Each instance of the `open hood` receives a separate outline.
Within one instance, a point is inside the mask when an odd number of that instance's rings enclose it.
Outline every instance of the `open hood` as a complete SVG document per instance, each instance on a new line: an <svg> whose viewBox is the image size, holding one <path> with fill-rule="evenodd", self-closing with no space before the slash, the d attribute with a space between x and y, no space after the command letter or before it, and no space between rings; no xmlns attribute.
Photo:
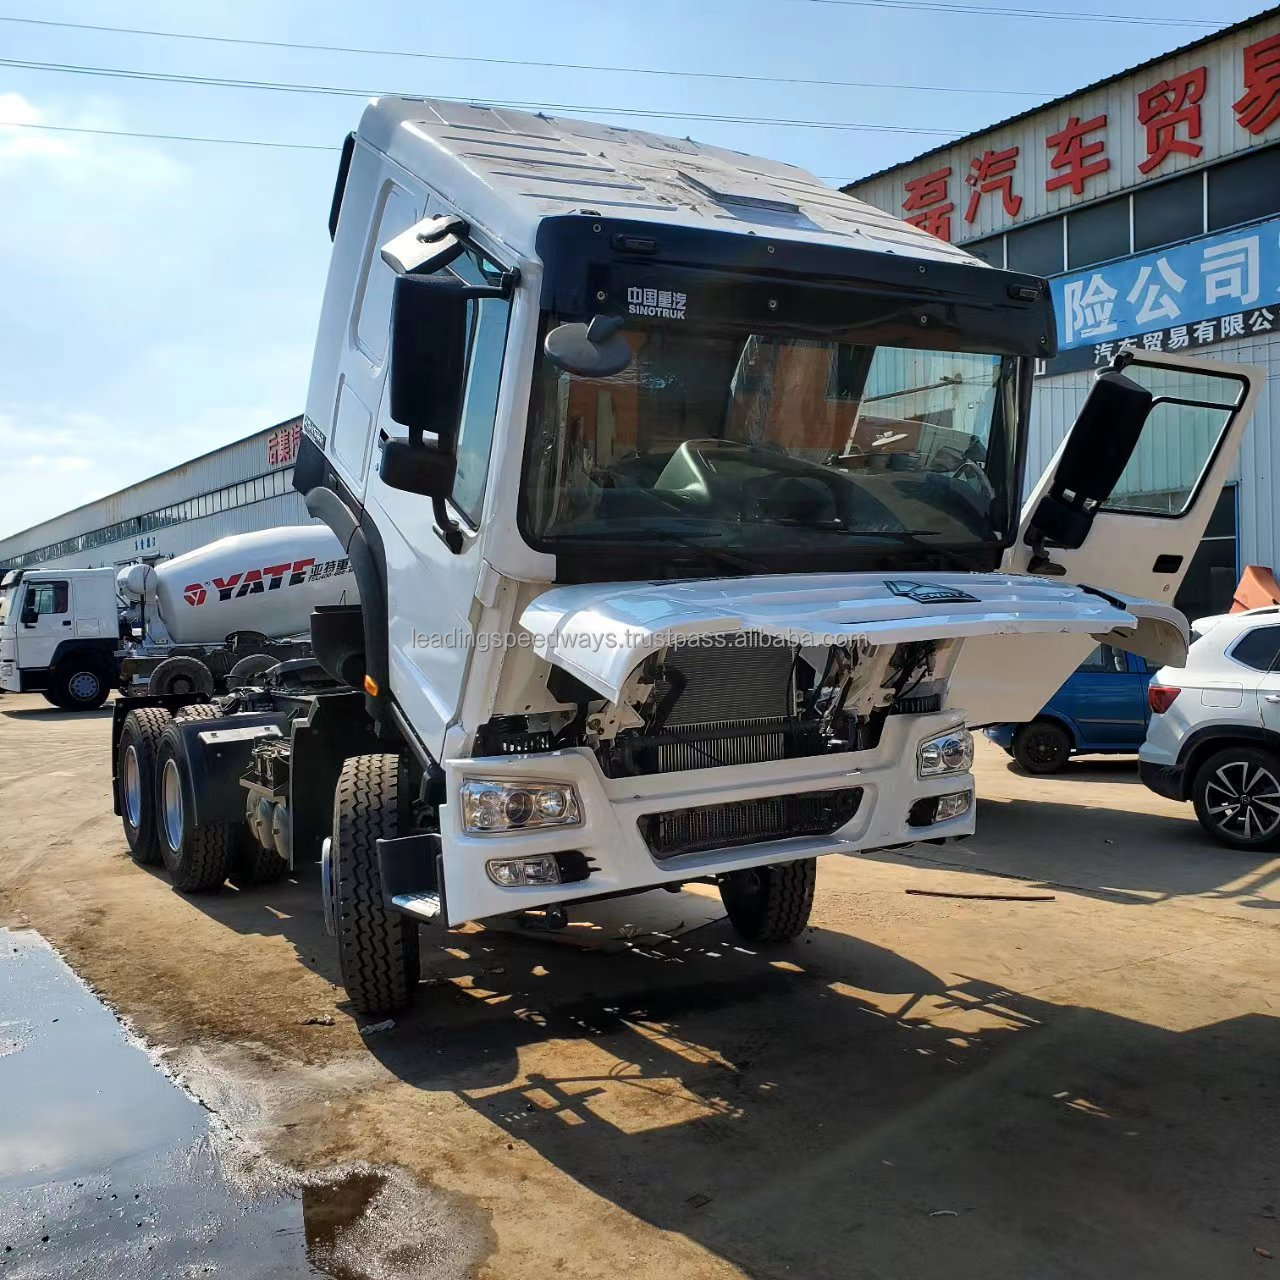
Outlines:
<svg viewBox="0 0 1280 1280"><path fill-rule="evenodd" d="M1118 647L1152 649L1152 656L1185 654L1186 624L1174 610L1035 577L960 573L901 574L845 573L554 587L530 602L520 621L534 636L539 652L602 696L616 703L631 672L651 653L678 638L747 631L788 638L799 644L834 644L861 637L876 645L935 639L1033 634L1105 638Z"/></svg>

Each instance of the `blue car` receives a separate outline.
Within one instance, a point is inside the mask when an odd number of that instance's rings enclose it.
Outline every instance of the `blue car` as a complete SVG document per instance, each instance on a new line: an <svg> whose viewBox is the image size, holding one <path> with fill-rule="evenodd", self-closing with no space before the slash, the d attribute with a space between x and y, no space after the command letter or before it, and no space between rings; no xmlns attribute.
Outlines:
<svg viewBox="0 0 1280 1280"><path fill-rule="evenodd" d="M1150 712L1147 700L1147 686L1156 669L1142 657L1100 644L1046 704L1034 720L1022 724L1004 723L985 728L986 737L1008 752L1029 773L1044 774L1058 771L1073 753L1111 753L1136 752L1144 741Z"/></svg>

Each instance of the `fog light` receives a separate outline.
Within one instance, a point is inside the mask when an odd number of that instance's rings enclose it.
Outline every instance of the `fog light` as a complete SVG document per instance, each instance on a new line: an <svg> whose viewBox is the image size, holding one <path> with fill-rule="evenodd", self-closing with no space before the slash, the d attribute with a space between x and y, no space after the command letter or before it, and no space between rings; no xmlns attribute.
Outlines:
<svg viewBox="0 0 1280 1280"><path fill-rule="evenodd" d="M503 833L541 827L578 825L581 821L580 802L572 784L547 782L508 782L480 779L464 779L460 789L463 830L475 834Z"/></svg>
<svg viewBox="0 0 1280 1280"><path fill-rule="evenodd" d="M923 740L918 746L917 769L919 778L933 777L949 773L966 772L971 768L973 760L973 739L971 733L963 726Z"/></svg>
<svg viewBox="0 0 1280 1280"><path fill-rule="evenodd" d="M534 885L553 885L561 882L559 866L555 855L545 855L539 857L508 859L491 859L486 864L486 872L490 879L501 887L516 887Z"/></svg>
<svg viewBox="0 0 1280 1280"><path fill-rule="evenodd" d="M967 790L959 792L923 798L915 802L909 811L907 821L910 826L927 826L961 816L969 810L973 793Z"/></svg>

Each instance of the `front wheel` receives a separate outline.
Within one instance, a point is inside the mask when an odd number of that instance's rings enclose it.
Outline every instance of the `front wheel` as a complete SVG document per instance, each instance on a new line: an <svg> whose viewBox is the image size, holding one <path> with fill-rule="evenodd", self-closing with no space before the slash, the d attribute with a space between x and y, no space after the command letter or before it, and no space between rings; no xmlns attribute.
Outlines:
<svg viewBox="0 0 1280 1280"><path fill-rule="evenodd" d="M1046 720L1037 720L1020 727L1014 736L1012 743L1012 754L1016 762L1027 772L1035 774L1048 774L1061 770L1071 754L1072 742L1065 730L1056 723Z"/></svg>
<svg viewBox="0 0 1280 1280"><path fill-rule="evenodd" d="M376 849L377 840L398 837L407 820L407 805L401 756L391 754L367 754L346 759L335 794L333 822L331 892L342 979L353 1007L361 1014L385 1014L401 1010L412 1002L419 976L418 928L416 922L386 907Z"/></svg>
<svg viewBox="0 0 1280 1280"><path fill-rule="evenodd" d="M804 930L810 917L816 880L816 858L729 872L719 878L719 891L729 919L735 930L747 941L766 945L792 940Z"/></svg>
<svg viewBox="0 0 1280 1280"><path fill-rule="evenodd" d="M1234 848L1270 847L1280 841L1280 758L1268 751L1253 747L1239 746L1225 749L1210 757L1197 771L1192 787L1192 798L1197 818L1206 832L1221 843Z"/></svg>
<svg viewBox="0 0 1280 1280"><path fill-rule="evenodd" d="M76 660L67 660L60 665L54 675L48 700L58 707L69 710L95 710L103 705L110 693L110 687L104 670L92 661Z"/></svg>

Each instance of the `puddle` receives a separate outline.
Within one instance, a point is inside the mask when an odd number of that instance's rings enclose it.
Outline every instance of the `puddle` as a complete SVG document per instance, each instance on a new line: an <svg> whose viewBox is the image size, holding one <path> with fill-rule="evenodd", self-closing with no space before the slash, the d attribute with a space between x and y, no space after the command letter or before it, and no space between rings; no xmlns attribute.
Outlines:
<svg viewBox="0 0 1280 1280"><path fill-rule="evenodd" d="M447 1280L468 1276L481 1255L478 1232L457 1206L398 1171L355 1166L303 1179L284 1172L275 1191L239 1186L225 1158L228 1142L208 1112L172 1082L45 942L36 933L0 931L0 1279L18 1278L234 1276L238 1279L321 1276L342 1280L379 1280L390 1276Z"/></svg>

